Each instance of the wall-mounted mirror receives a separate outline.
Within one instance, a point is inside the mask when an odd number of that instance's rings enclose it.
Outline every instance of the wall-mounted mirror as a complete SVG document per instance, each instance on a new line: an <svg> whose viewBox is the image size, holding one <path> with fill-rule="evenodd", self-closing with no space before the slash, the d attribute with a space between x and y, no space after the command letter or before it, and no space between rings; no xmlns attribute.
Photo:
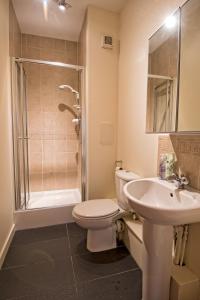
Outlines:
<svg viewBox="0 0 200 300"><path fill-rule="evenodd" d="M180 10L169 17L164 24L149 40L149 54L148 77L147 109L146 131L150 133L173 132L176 130L177 101L179 58L179 38L180 16Z"/></svg>
<svg viewBox="0 0 200 300"><path fill-rule="evenodd" d="M178 116L178 131L181 132L196 131L200 131L200 0L191 0L181 7L181 40L180 63L179 105Z"/></svg>

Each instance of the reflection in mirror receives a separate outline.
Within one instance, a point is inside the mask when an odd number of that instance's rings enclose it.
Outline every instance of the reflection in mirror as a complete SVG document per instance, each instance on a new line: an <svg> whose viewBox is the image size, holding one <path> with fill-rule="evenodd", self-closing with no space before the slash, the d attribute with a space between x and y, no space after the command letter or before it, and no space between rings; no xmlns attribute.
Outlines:
<svg viewBox="0 0 200 300"><path fill-rule="evenodd" d="M162 27L149 39L149 54L148 77L147 109L147 113L146 132L174 132L176 129L176 120L177 98L177 85L179 53L179 27L180 11L177 11L176 13L166 19L166 21Z"/></svg>
<svg viewBox="0 0 200 300"><path fill-rule="evenodd" d="M181 9L181 41L180 64L180 86L179 103L178 126L178 131L200 131L200 65L200 0L189 0Z"/></svg>

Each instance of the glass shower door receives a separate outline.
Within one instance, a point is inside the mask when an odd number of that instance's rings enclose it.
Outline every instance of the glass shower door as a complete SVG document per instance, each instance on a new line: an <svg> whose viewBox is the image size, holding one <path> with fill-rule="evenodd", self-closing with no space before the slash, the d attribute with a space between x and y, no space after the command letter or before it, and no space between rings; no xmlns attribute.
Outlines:
<svg viewBox="0 0 200 300"><path fill-rule="evenodd" d="M28 153L28 137L27 114L26 91L26 76L23 67L23 63L14 63L13 66L12 82L13 98L13 135L14 157L15 189L16 209L26 209L29 198L29 176Z"/></svg>

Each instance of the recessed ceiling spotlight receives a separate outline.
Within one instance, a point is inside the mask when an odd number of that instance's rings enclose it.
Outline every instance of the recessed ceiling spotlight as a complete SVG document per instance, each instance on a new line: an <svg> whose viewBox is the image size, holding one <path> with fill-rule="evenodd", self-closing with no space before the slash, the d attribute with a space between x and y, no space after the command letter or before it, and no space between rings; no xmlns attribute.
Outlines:
<svg viewBox="0 0 200 300"><path fill-rule="evenodd" d="M72 7L69 3L66 2L66 0L58 0L57 3L58 1L58 5L59 9L63 11Z"/></svg>

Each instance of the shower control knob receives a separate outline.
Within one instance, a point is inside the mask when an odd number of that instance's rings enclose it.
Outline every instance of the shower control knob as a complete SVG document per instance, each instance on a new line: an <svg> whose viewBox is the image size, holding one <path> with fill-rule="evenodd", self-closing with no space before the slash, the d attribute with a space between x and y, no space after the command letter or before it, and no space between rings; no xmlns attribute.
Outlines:
<svg viewBox="0 0 200 300"><path fill-rule="evenodd" d="M80 121L80 119L76 118L72 120L72 123L76 124L74 125L79 125Z"/></svg>
<svg viewBox="0 0 200 300"><path fill-rule="evenodd" d="M73 107L79 110L80 109L80 105L76 104L74 104Z"/></svg>

